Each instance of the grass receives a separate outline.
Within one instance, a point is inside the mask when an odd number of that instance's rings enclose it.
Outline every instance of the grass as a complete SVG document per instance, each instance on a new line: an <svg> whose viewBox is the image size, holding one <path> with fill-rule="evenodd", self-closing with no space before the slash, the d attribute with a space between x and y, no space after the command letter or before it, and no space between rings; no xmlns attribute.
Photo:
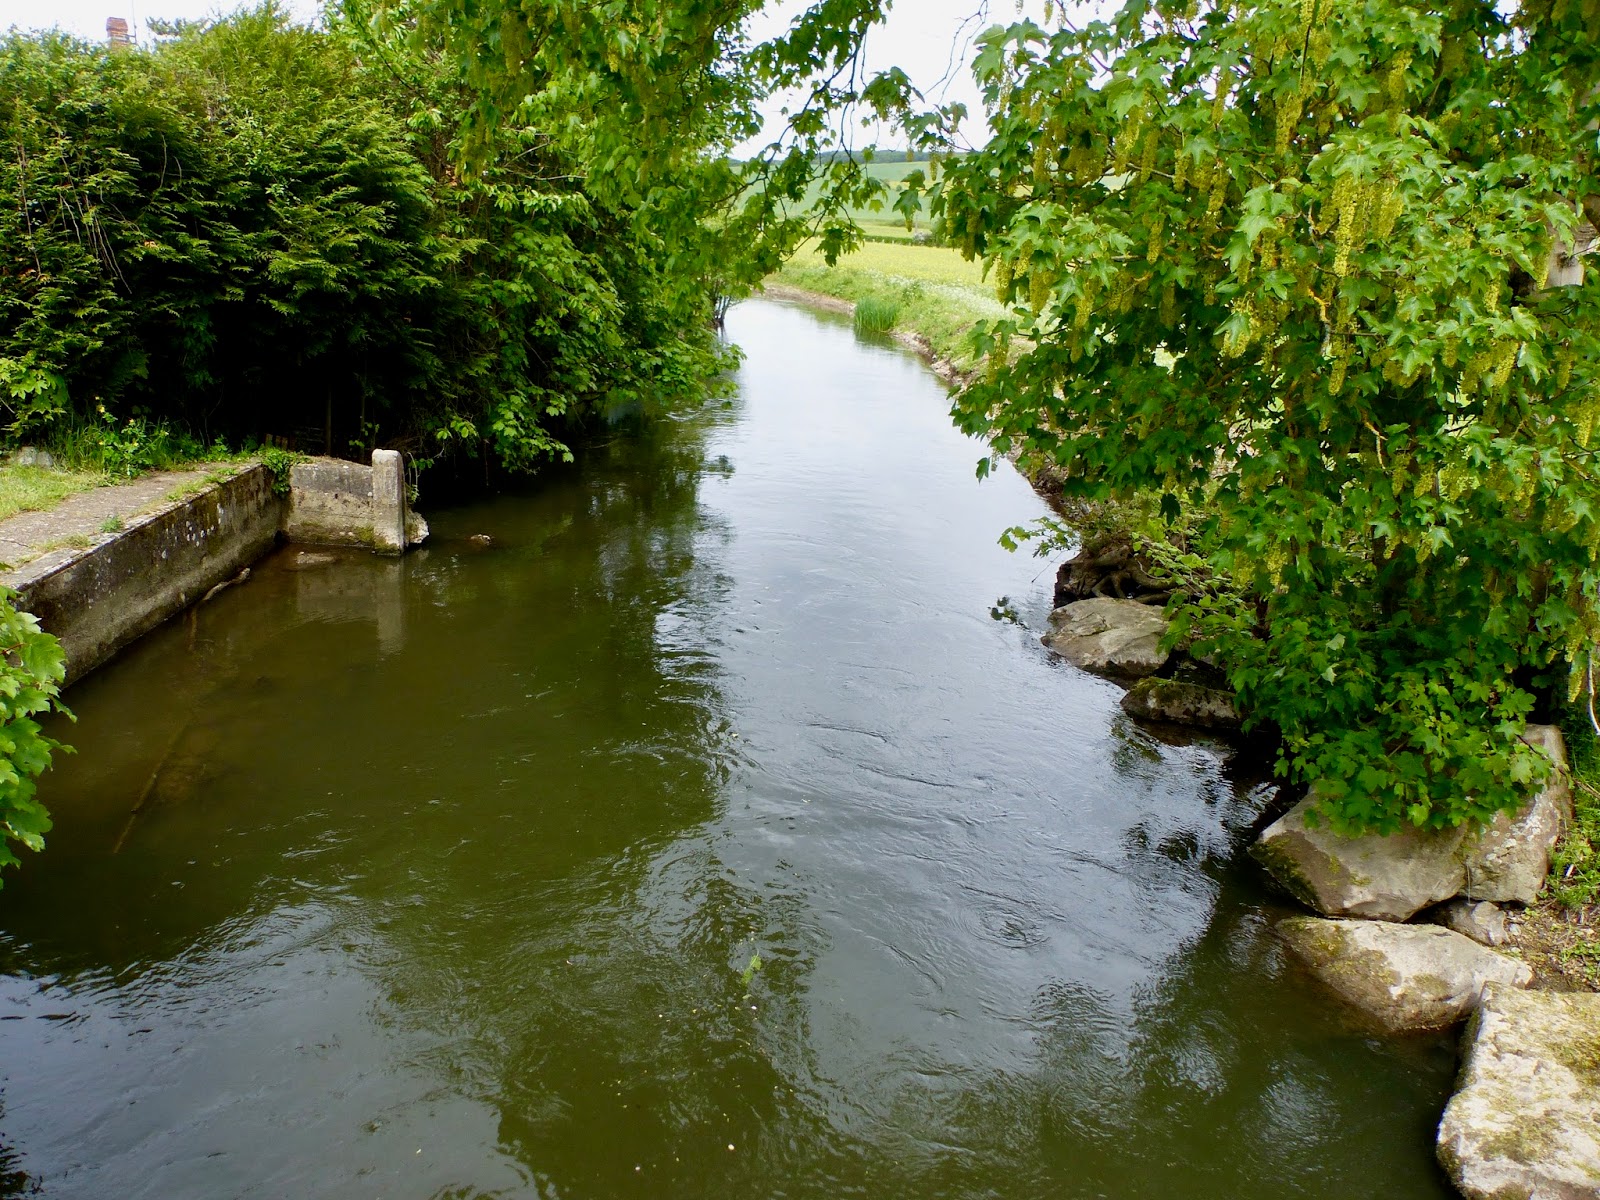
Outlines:
<svg viewBox="0 0 1600 1200"><path fill-rule="evenodd" d="M116 515L112 515L103 522L100 527L100 532L110 534L121 532L125 527L124 519L120 516Z"/></svg>
<svg viewBox="0 0 1600 1200"><path fill-rule="evenodd" d="M900 317L900 306L893 301L880 296L870 296L857 303L854 314L854 326L857 334L887 334L893 330Z"/></svg>
<svg viewBox="0 0 1600 1200"><path fill-rule="evenodd" d="M978 301L997 310L1001 307L994 298L992 288L985 281L981 263L967 260L954 248L903 244L895 245L869 242L841 260L835 270L866 271L900 280L920 282L969 290ZM817 243L813 241L802 246L791 261L791 265L827 270Z"/></svg>
<svg viewBox="0 0 1600 1200"><path fill-rule="evenodd" d="M1581 909L1600 902L1600 743L1588 718L1584 697L1570 709L1561 726L1568 745L1573 775L1574 824L1553 855L1549 891L1555 902L1568 909Z"/></svg>
<svg viewBox="0 0 1600 1200"><path fill-rule="evenodd" d="M68 497L105 485L127 481L150 471L183 468L199 462L242 461L249 455L233 453L220 444L207 445L192 437L172 434L165 426L140 420L116 425L85 421L64 423L41 438L37 444L51 453L56 467L0 465L0 521L25 512L48 511ZM237 474L238 467L224 465L208 473L206 483L217 482ZM168 499L177 499L200 489L194 486L177 489Z"/></svg>
<svg viewBox="0 0 1600 1200"><path fill-rule="evenodd" d="M102 485L110 481L103 472L87 470L66 470L33 466L2 466L0 470L0 521L24 512L48 510L67 497Z"/></svg>
<svg viewBox="0 0 1600 1200"><path fill-rule="evenodd" d="M37 556L41 556L63 548L87 549L94 544L89 536L82 534L75 534L56 539L36 548L32 553Z"/></svg>
<svg viewBox="0 0 1600 1200"><path fill-rule="evenodd" d="M850 301L898 311L897 326L925 336L937 355L970 365L971 357L965 346L968 331L977 320L1001 318L1006 313L983 280L981 265L967 261L954 249L900 244L868 243L829 268L810 242L771 278L777 283Z"/></svg>

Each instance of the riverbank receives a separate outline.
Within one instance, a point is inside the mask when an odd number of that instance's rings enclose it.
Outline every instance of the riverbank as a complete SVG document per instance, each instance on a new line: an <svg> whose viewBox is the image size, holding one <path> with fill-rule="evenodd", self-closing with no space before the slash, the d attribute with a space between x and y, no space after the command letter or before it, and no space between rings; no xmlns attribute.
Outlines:
<svg viewBox="0 0 1600 1200"><path fill-rule="evenodd" d="M831 267L823 261L814 244L806 244L766 283L767 294L814 298L814 302L837 311L853 312L857 302L872 301L898 312L892 335L931 363L944 365L938 372L948 382L960 382L975 366L966 338L975 322L1003 318L1008 311L996 300L979 263L966 261L957 250L945 247L869 242Z"/></svg>
<svg viewBox="0 0 1600 1200"><path fill-rule="evenodd" d="M1553 854L1550 880L1539 902L1516 914L1511 941L1534 968L1542 986L1600 991L1600 752L1585 719L1565 723L1572 750L1575 820ZM863 298L907 299L907 274L921 263L928 272L956 269L932 256L942 254L961 262L955 251L915 247L890 247L887 254L852 255L833 268L806 265L777 272L765 285L766 295L848 315ZM906 302L891 337L923 358L947 385L959 388L970 378L971 365L953 339L950 311ZM1059 489L1048 475L1027 471L1023 474L1085 542L1123 544L1130 526L1150 516L1133 508L1121 513L1113 506L1074 507L1064 504ZM989 310L974 300L965 311L966 329ZM1092 583L1111 572L1101 569ZM1119 558L1117 569L1129 566ZM1160 592L1159 582L1148 591Z"/></svg>
<svg viewBox="0 0 1600 1200"><path fill-rule="evenodd" d="M1450 835L1348 841L1317 836L1284 857L1286 823L1301 817L1306 801L1275 823L1255 846L1266 872L1317 914L1276 923L1291 952L1359 1022L1405 1033L1467 1025L1463 1049L1468 1070L1437 1134L1439 1160L1467 1196L1481 1196L1483 1178L1539 1181L1594 1168L1582 1151L1555 1153L1533 1146L1508 1150L1495 1131L1505 1119L1565 1144L1596 1107L1592 1086L1578 1084L1570 1096L1532 1095L1506 1080L1503 1055L1563 1080L1560 1036L1551 1032L1571 1011L1586 1014L1594 1007L1591 994L1567 1000L1562 994L1600 992L1600 946L1593 935L1597 868L1592 841L1600 792L1584 776L1595 760L1593 732L1584 727L1578 751L1568 758L1562 737L1552 730L1538 734L1551 746L1558 775L1571 774L1571 789L1558 781L1512 818L1465 837L1463 867L1443 844ZM1165 621L1135 600L1079 598L1053 611L1046 645L1080 666L1114 675L1151 675L1163 670ZM1469 899L1431 908L1456 892L1447 885L1413 900L1405 892L1446 861L1463 873L1459 891ZM1336 881L1362 879L1376 862L1390 871L1396 895L1345 896ZM803 289L791 289L791 297L843 312L850 306L839 296L808 297ZM1115 576L1138 575L1142 591L1159 593L1163 583L1121 562ZM1489 887L1495 871L1510 871L1522 881ZM1088 628L1076 629L1070 614L1092 608ZM1216 692L1217 708L1232 711L1228 693ZM1319 870L1330 873L1322 885L1306 887ZM1508 902L1498 906L1474 898L1475 893ZM1118 626L1123 619L1147 622L1137 628ZM1093 583L1097 596L1106 571L1099 570ZM1123 613L1108 625L1104 608Z"/></svg>

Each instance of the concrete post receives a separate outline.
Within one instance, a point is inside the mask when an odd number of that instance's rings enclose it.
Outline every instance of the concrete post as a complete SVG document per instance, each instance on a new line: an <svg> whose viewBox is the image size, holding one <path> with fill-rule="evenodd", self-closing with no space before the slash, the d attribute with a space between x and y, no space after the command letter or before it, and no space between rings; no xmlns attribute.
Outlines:
<svg viewBox="0 0 1600 1200"><path fill-rule="evenodd" d="M390 450L373 450L372 455L372 490L373 548L376 553L400 555L405 550L407 498L403 459L400 453Z"/></svg>

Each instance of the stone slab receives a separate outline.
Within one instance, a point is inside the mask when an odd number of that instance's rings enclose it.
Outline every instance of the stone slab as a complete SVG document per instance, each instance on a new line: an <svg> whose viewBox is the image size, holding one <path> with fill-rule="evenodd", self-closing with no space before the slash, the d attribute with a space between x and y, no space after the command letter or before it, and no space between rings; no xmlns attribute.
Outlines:
<svg viewBox="0 0 1600 1200"><path fill-rule="evenodd" d="M1526 988L1533 972L1525 963L1488 949L1461 935L1437 925L1408 925L1377 921L1296 917L1282 920L1277 927L1278 935L1319 980L1389 1033L1421 1032L1448 1028L1465 1019L1477 1008L1487 983Z"/></svg>
<svg viewBox="0 0 1600 1200"><path fill-rule="evenodd" d="M1045 646L1082 669L1130 679L1154 674L1165 665L1170 655L1159 647L1169 628L1162 608L1119 599L1089 599L1058 607L1049 616L1050 631L1042 639Z"/></svg>
<svg viewBox="0 0 1600 1200"><path fill-rule="evenodd" d="M1449 1102L1437 1133L1438 1159L1459 1190L1470 1200L1597 1200L1600 1196L1600 994L1532 992L1490 985L1464 1036L1464 1062L1457 1093Z"/></svg>

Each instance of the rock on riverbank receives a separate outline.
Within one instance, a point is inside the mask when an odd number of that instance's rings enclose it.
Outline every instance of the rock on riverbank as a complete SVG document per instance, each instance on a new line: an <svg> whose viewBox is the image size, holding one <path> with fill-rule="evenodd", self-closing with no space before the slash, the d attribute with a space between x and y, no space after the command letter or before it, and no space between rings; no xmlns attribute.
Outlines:
<svg viewBox="0 0 1600 1200"><path fill-rule="evenodd" d="M1521 989L1533 979L1528 965L1488 949L1462 935L1437 925L1403 925L1381 922L1300 917L1281 921L1276 933L1321 981L1387 1031L1396 1033L1445 1029L1465 1019L1477 1006L1486 985L1492 982Z"/></svg>
<svg viewBox="0 0 1600 1200"><path fill-rule="evenodd" d="M1221 732L1237 732L1241 726L1241 717L1230 694L1221 690L1179 680L1147 677L1136 683L1124 696L1121 702L1123 711L1136 718L1180 724Z"/></svg>
<svg viewBox="0 0 1600 1200"><path fill-rule="evenodd" d="M1600 1195L1600 994L1530 992L1490 984L1466 1034L1466 1057L1459 1091L1449 1103L1438 1131L1437 1151L1440 1162L1458 1188L1471 1200L1593 1200Z"/></svg>
<svg viewBox="0 0 1600 1200"><path fill-rule="evenodd" d="M1131 600L1102 598L1079 601L1053 610L1049 619L1050 632L1042 638L1044 645L1082 669L1128 678L1150 676L1165 666L1170 655L1159 647L1169 627L1161 609Z"/></svg>
<svg viewBox="0 0 1600 1200"><path fill-rule="evenodd" d="M1470 938L1483 945L1493 947L1502 945L1509 940L1510 933L1505 912L1491 901L1474 901L1458 898L1442 906L1431 915L1433 922Z"/></svg>
<svg viewBox="0 0 1600 1200"><path fill-rule="evenodd" d="M1551 850L1572 817L1571 794L1565 769L1566 753L1560 732L1551 726L1529 726L1525 738L1545 751L1557 765L1543 790L1513 816L1502 813L1482 832L1464 826L1454 830L1426 831L1406 829L1389 836L1342 837L1324 824L1311 824L1307 818L1316 801L1315 790L1263 833L1251 852L1278 881L1309 906L1328 916L1351 916L1402 921L1426 907L1463 894L1475 900L1533 903L1548 871Z"/></svg>

